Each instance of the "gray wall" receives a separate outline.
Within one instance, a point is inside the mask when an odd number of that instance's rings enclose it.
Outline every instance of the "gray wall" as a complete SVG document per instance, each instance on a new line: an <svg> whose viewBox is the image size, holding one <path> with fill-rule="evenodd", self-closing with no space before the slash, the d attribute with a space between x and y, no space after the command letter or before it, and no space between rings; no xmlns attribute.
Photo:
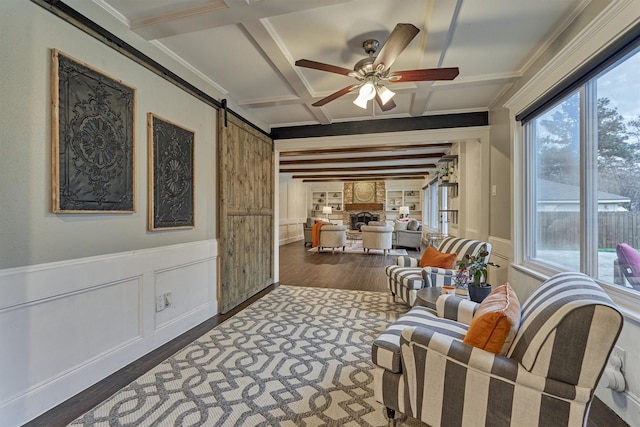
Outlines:
<svg viewBox="0 0 640 427"><path fill-rule="evenodd" d="M0 64L0 126L1 132L0 173L0 269L204 240L215 238L216 210L216 110L210 107L29 1L9 0L0 4L0 51L4 54ZM56 48L137 88L136 125L136 184L137 213L129 214L53 214L51 210L51 152L50 85L51 77L50 48ZM190 230L147 232L147 112L152 112L195 131L196 173L196 227Z"/></svg>
<svg viewBox="0 0 640 427"><path fill-rule="evenodd" d="M511 131L507 111L503 109L495 112L490 112L491 134L490 165L490 182L491 186L489 212L489 236L511 241L511 209L512 205L511 182ZM495 195L492 193L495 187Z"/></svg>

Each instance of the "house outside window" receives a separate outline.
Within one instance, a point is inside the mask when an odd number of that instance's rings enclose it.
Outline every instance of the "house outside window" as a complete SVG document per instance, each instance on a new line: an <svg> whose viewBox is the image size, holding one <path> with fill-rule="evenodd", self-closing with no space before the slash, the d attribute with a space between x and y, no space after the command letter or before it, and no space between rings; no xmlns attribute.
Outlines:
<svg viewBox="0 0 640 427"><path fill-rule="evenodd" d="M640 249L640 78L640 48L636 47L619 60L599 67L586 79L524 121L525 160L525 230L525 260L549 269L581 271L607 284L636 292L616 263L617 257L616 248L619 243L626 243L636 249Z"/></svg>

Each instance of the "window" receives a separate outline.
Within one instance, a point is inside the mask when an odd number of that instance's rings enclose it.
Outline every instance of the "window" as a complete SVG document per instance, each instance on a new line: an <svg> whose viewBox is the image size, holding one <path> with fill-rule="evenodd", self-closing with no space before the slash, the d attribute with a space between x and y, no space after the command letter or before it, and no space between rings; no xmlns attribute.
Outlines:
<svg viewBox="0 0 640 427"><path fill-rule="evenodd" d="M614 62L598 67L584 79L528 117L524 123L526 163L526 231L525 256L527 260L559 270L579 270L606 283L632 288L616 268L616 246L622 242L640 250L640 78L640 50L636 41L636 48Z"/></svg>
<svg viewBox="0 0 640 427"><path fill-rule="evenodd" d="M428 200L427 215L427 226L430 231L435 231L439 230L439 212L438 187L437 180L433 180L429 185L426 190L427 194L425 199Z"/></svg>

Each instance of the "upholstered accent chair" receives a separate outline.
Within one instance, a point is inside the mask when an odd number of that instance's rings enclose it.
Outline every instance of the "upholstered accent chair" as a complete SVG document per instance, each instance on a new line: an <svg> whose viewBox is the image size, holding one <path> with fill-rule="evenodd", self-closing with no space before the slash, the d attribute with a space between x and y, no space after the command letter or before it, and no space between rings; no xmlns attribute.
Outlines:
<svg viewBox="0 0 640 427"><path fill-rule="evenodd" d="M421 249L422 237L422 230L398 230L394 232L396 236L395 243L396 247L403 247L415 249L418 253Z"/></svg>
<svg viewBox="0 0 640 427"><path fill-rule="evenodd" d="M636 249L625 243L621 243L616 246L617 258L613 261L614 277L614 284L635 289L640 291L640 255Z"/></svg>
<svg viewBox="0 0 640 427"><path fill-rule="evenodd" d="M346 244L346 234L347 226L341 225L323 224L320 230L318 252L325 248L332 248L332 253L335 253L335 248L340 248L344 251Z"/></svg>
<svg viewBox="0 0 640 427"><path fill-rule="evenodd" d="M393 245L396 247L405 247L414 249L419 253L421 249L422 239L422 226L418 220L412 218L407 221L396 221L390 222L394 225L393 240Z"/></svg>
<svg viewBox="0 0 640 427"><path fill-rule="evenodd" d="M417 291L425 287L436 286L452 285L456 269L432 267L420 267L418 258L407 256L398 256L395 265L390 265L385 268L388 281L388 287L393 297L399 296L406 304L413 306L415 302ZM456 253L455 262L462 259L466 254L475 255L484 244L489 254L486 258L487 262L491 254L492 247L490 243L477 240L452 237L448 237L442 240L437 250L443 253Z"/></svg>
<svg viewBox="0 0 640 427"><path fill-rule="evenodd" d="M383 250L384 255L386 255L388 250L392 248L392 243L393 227L388 226L384 223L381 223L385 225L367 225L361 226L363 250L368 253L370 249L378 249ZM369 224L373 224L372 220Z"/></svg>
<svg viewBox="0 0 640 427"><path fill-rule="evenodd" d="M372 360L374 364L374 391L376 399L385 406L390 417L399 412L420 420L433 427L518 425L526 427L585 426L596 387L623 325L623 317L606 293L589 277L580 273L560 273L541 284L521 307L519 327L508 349L502 354L495 354L463 342L469 329L462 319L474 319L475 303L453 296L441 296L437 303L437 312L417 306L395 322L375 340L372 349Z"/></svg>
<svg viewBox="0 0 640 427"><path fill-rule="evenodd" d="M303 228L304 244L305 248L307 245L311 246L313 242L313 236L312 232L314 223L314 219L307 219L307 222L306 222L302 224Z"/></svg>

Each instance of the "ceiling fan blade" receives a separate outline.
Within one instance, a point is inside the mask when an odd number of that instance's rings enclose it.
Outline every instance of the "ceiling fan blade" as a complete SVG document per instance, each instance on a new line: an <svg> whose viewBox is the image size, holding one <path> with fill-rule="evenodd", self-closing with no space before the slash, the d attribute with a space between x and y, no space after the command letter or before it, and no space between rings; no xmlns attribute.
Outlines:
<svg viewBox="0 0 640 427"><path fill-rule="evenodd" d="M375 98L380 108L383 112L388 111L396 107L396 105L393 99L388 100L386 104L383 104L381 99L379 95L375 95L377 96Z"/></svg>
<svg viewBox="0 0 640 427"><path fill-rule="evenodd" d="M349 76L354 74L354 70L332 65L304 59L295 61L295 65L298 66L313 69L330 72L334 73Z"/></svg>
<svg viewBox="0 0 640 427"><path fill-rule="evenodd" d="M313 106L318 107L322 106L348 93L361 86L360 84L354 84L356 85L351 85L344 88L340 90L335 92L328 96L312 104Z"/></svg>
<svg viewBox="0 0 640 427"><path fill-rule="evenodd" d="M399 71L391 72L388 77L390 82L401 82L424 81L451 80L455 79L459 75L459 71L458 67L451 67L447 68L443 68L423 69Z"/></svg>
<svg viewBox="0 0 640 427"><path fill-rule="evenodd" d="M376 69L381 63L383 66L382 71L388 70L398 56L408 45L419 32L418 28L411 24L399 23L396 26L380 51L373 64L373 69Z"/></svg>

